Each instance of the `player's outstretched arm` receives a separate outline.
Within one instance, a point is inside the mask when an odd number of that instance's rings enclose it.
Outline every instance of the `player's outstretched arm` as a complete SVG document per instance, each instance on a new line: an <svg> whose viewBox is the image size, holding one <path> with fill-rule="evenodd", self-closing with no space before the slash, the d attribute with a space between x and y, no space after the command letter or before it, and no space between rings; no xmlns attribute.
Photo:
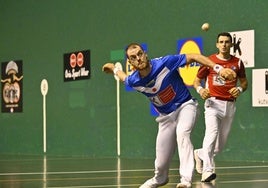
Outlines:
<svg viewBox="0 0 268 188"><path fill-rule="evenodd" d="M232 80L236 78L236 74L232 69L228 68L224 68L220 65L216 64L211 60L207 57L201 54L186 54L187 64L189 64L193 62L197 62L205 66L211 67L216 72L223 78L228 80Z"/></svg>
<svg viewBox="0 0 268 188"><path fill-rule="evenodd" d="M113 69L114 71L115 65L112 63L107 63L103 65L102 70L104 72L109 74L113 74Z"/></svg>
<svg viewBox="0 0 268 188"><path fill-rule="evenodd" d="M116 65L112 63L107 63L103 65L102 70L104 72L109 74L113 74L117 76L118 77L120 81L124 82L127 76L127 75L123 70L118 67L114 66Z"/></svg>
<svg viewBox="0 0 268 188"><path fill-rule="evenodd" d="M237 74L231 69L229 68L224 68L222 67L218 73L224 80L232 80L236 79Z"/></svg>

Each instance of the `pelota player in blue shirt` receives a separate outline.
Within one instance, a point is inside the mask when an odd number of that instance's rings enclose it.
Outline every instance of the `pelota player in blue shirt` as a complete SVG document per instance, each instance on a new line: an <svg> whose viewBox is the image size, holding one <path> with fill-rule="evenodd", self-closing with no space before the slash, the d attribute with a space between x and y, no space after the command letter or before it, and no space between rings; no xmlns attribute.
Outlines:
<svg viewBox="0 0 268 188"><path fill-rule="evenodd" d="M191 187L194 168L193 146L190 139L190 135L195 123L198 113L198 102L193 99L189 91L183 81L178 70L181 67L188 65L193 62L197 62L203 65L213 68L222 78L231 80L237 76L231 69L221 67L210 60L206 57L200 54L185 54L169 55L149 60L148 56L139 43L131 43L126 49L126 55L130 64L134 67L135 71L129 76L123 71L112 63L107 63L101 68L104 72L114 74L123 82L127 85L147 96L154 106L160 115L155 119L158 123L158 132L156 140L156 148L155 173L154 177L148 180L139 187L142 188L154 188L162 186L168 183L168 178L169 166L177 145L180 159L180 183L177 184L176 188L187 188Z"/></svg>

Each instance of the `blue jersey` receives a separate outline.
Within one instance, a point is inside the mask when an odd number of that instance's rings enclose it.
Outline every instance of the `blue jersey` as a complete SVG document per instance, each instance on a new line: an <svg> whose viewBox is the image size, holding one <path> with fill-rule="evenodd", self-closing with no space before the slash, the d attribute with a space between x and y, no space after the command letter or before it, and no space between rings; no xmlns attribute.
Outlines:
<svg viewBox="0 0 268 188"><path fill-rule="evenodd" d="M185 102L191 99L192 97L189 91L183 81L179 73L178 68L186 65L186 55L169 55L163 57L152 59L150 61L152 68L150 73L145 77L141 78L138 71L135 71L125 79L125 84L142 93L147 96L154 106L159 113L167 114L173 112Z"/></svg>

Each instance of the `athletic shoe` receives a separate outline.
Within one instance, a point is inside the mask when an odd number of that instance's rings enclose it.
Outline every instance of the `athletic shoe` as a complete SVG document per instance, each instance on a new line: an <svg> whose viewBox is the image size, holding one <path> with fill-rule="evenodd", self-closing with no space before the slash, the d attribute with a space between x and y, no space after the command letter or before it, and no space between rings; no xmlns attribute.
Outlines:
<svg viewBox="0 0 268 188"><path fill-rule="evenodd" d="M210 172L204 172L202 175L201 183L202 182L210 182L215 179L216 179L216 173Z"/></svg>
<svg viewBox="0 0 268 188"><path fill-rule="evenodd" d="M196 165L195 163L196 171L200 174L202 174L203 168L203 162L199 157L197 153L197 150L194 150L194 157L195 161Z"/></svg>
<svg viewBox="0 0 268 188"><path fill-rule="evenodd" d="M168 183L169 180L167 179L165 182L161 183L157 183L155 179L153 178L152 178L148 180L138 188L156 188L162 186L163 186Z"/></svg>
<svg viewBox="0 0 268 188"><path fill-rule="evenodd" d="M176 188L191 188L191 183L189 182L182 182L178 184L177 184Z"/></svg>

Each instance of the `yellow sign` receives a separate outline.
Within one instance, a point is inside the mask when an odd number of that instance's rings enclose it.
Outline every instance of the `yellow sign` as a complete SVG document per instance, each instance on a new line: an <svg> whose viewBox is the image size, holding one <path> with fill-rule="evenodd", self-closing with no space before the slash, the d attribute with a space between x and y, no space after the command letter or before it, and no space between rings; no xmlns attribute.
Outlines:
<svg viewBox="0 0 268 188"><path fill-rule="evenodd" d="M202 40L202 38L192 38L194 39L180 40L177 42L178 50L179 54L185 54L194 53L201 54ZM181 68L179 70L184 82L187 86L193 86L193 82L197 74L200 64L195 62L194 62L189 65Z"/></svg>

